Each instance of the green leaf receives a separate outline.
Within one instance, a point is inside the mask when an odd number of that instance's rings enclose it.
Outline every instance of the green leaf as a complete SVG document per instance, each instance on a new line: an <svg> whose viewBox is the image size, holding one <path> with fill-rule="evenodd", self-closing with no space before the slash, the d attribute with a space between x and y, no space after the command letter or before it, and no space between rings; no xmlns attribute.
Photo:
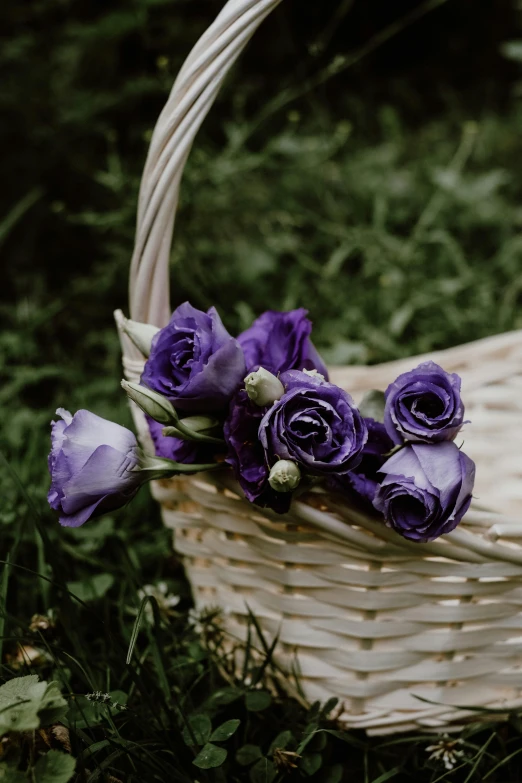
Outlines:
<svg viewBox="0 0 522 783"><path fill-rule="evenodd" d="M227 757L227 750L221 747L208 743L204 745L204 746L193 761L192 763L196 766L202 769L209 769L221 766Z"/></svg>
<svg viewBox="0 0 522 783"><path fill-rule="evenodd" d="M243 696L243 691L237 688L231 687L227 687L218 690L209 697L206 702L207 706L211 707L227 705L237 700Z"/></svg>
<svg viewBox="0 0 522 783"><path fill-rule="evenodd" d="M239 726L241 721L238 719L232 719L225 722L218 727L214 731L210 737L210 740L214 742L220 742L225 741L231 737L235 732Z"/></svg>
<svg viewBox="0 0 522 783"><path fill-rule="evenodd" d="M383 423L384 419L385 397L383 392L378 390L371 390L365 394L359 405L359 410L362 416L366 418L372 418L376 421Z"/></svg>
<svg viewBox="0 0 522 783"><path fill-rule="evenodd" d="M285 730L278 735L272 742L269 749L269 753L273 753L275 749L286 749L289 743L292 741L293 737L291 730Z"/></svg>
<svg viewBox="0 0 522 783"><path fill-rule="evenodd" d="M317 725L314 721L306 727L303 733L303 738L300 743L296 751L301 755L316 735L318 730ZM313 704L312 707L313 710Z"/></svg>
<svg viewBox="0 0 522 783"><path fill-rule="evenodd" d="M364 747L364 743L357 738L346 732L335 730L327 729L323 729L324 733L328 734L346 743L356 747L360 748Z"/></svg>
<svg viewBox="0 0 522 783"><path fill-rule="evenodd" d="M0 762L0 783L29 783L26 774L16 769L18 763L15 761L13 762Z"/></svg>
<svg viewBox="0 0 522 783"><path fill-rule="evenodd" d="M114 576L107 573L100 573L88 579L68 583L67 586L69 591L75 596L84 602L98 600L105 595L114 583Z"/></svg>
<svg viewBox="0 0 522 783"><path fill-rule="evenodd" d="M336 708L339 702L339 699L335 697L332 697L325 703L321 709L321 715L327 716Z"/></svg>
<svg viewBox="0 0 522 783"><path fill-rule="evenodd" d="M75 770L76 762L74 758L62 752L55 750L49 750L46 754L39 759L34 768L34 779L35 783L68 783L71 779Z"/></svg>
<svg viewBox="0 0 522 783"><path fill-rule="evenodd" d="M320 768L322 764L322 757L320 753L306 753L302 758L299 765L299 769L307 775L310 776L314 775Z"/></svg>
<svg viewBox="0 0 522 783"><path fill-rule="evenodd" d="M331 767L324 768L321 777L321 783L338 783L342 780L343 772L343 768L341 764L337 764Z"/></svg>
<svg viewBox="0 0 522 783"><path fill-rule="evenodd" d="M128 699L128 694L121 690L117 689L110 692L109 693L112 705L117 704L124 707L127 703Z"/></svg>
<svg viewBox="0 0 522 783"><path fill-rule="evenodd" d="M259 712L269 707L272 701L272 698L269 692L265 691L250 691L246 693L245 699L246 709L252 712Z"/></svg>
<svg viewBox="0 0 522 783"><path fill-rule="evenodd" d="M37 675L29 675L24 677L14 678L0 687L0 736L10 731L30 731L64 716L68 708L67 703L61 694L56 683L39 682Z"/></svg>
<svg viewBox="0 0 522 783"><path fill-rule="evenodd" d="M87 700L85 696L77 696L73 701L65 722L67 726L76 730L91 728L107 721L107 709L105 705Z"/></svg>
<svg viewBox="0 0 522 783"><path fill-rule="evenodd" d="M1 708L0 717L0 737L9 732L14 731L31 731L39 727L40 723L37 711L37 704L31 701L24 701L18 700L10 705Z"/></svg>
<svg viewBox="0 0 522 783"><path fill-rule="evenodd" d="M33 686L39 685L42 695L45 691L46 687L45 683L39 683L39 679L38 675L28 675L23 677L13 678L0 687L0 709L4 706L3 702L8 703L14 700L29 699L33 698L35 690Z"/></svg>
<svg viewBox="0 0 522 783"><path fill-rule="evenodd" d="M40 719L41 725L49 725L62 719L68 711L68 705L66 701L63 697L56 682L48 683L42 699L41 705L38 711Z"/></svg>
<svg viewBox="0 0 522 783"><path fill-rule="evenodd" d="M209 740L212 728L210 718L204 714L198 714L189 716L188 723L189 725L184 727L183 732L183 738L186 744L190 746L194 745L194 743L198 745L205 745Z"/></svg>
<svg viewBox="0 0 522 783"><path fill-rule="evenodd" d="M261 758L250 770L249 776L251 783L272 783L275 779L277 775L277 771L272 761L266 758Z"/></svg>
<svg viewBox="0 0 522 783"><path fill-rule="evenodd" d="M241 766L247 766L262 758L262 753L259 746L251 744L247 744L238 749L236 756L236 761Z"/></svg>
<svg viewBox="0 0 522 783"><path fill-rule="evenodd" d="M321 731L317 731L313 736L310 741L308 745L308 750L311 751L316 752L324 750L327 744L327 738L325 732Z"/></svg>

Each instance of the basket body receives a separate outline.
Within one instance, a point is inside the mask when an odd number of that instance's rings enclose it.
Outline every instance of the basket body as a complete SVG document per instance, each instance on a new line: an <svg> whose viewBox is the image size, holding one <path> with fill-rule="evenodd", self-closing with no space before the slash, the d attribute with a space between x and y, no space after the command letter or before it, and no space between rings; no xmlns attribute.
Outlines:
<svg viewBox="0 0 522 783"><path fill-rule="evenodd" d="M299 672L302 691L310 701L337 697L344 703L343 721L350 726L381 732L454 725L473 715L473 706L505 710L522 705L522 679L519 664L522 647L522 468L522 333L515 332L430 355L447 370L460 373L467 414L474 425L464 430L466 451L477 464L476 498L459 529L432 544L411 544L334 496L312 493L296 502L284 518L249 504L231 479L216 474L155 483L152 491L162 505L165 524L174 529L174 547L184 560L197 608L221 607L225 627L234 639L244 639L249 610L255 614L268 640L280 635L274 658L286 672ZM261 21L280 0L229 0L222 13L189 55L154 132L140 192L136 246L131 268L130 317L163 326L169 318L168 259L181 173L195 135L228 70ZM331 380L349 391L357 402L369 389L386 387L396 376L428 356L374 367L331 368ZM144 360L121 331L125 377L138 381ZM143 445L150 447L147 425L138 409L132 410Z"/></svg>
<svg viewBox="0 0 522 783"><path fill-rule="evenodd" d="M457 531L431 544L412 544L332 496L312 494L295 503L284 518L246 502L233 482L211 475L154 483L153 494L162 505L164 523L174 530L174 547L183 559L197 608L222 608L224 626L234 640L245 638L249 609L254 613L268 641L280 636L274 659L286 672L298 671L301 688L309 701L338 697L344 704L343 723L378 733L456 725L477 714L465 707L488 707L505 710L522 705L522 546L522 518L518 517L520 482L515 471L505 472L504 457L516 467L519 449L516 434L522 426L522 399L516 391L522 384L522 334L512 333L452 349L433 357L445 367L462 375L468 415L474 422L465 435L467 452L477 463L477 496ZM404 369L404 361L375 367L332 369L333 379L359 397L368 389L385 385ZM140 362L126 365L129 379L139 378ZM140 412L135 410L136 423L146 444L147 435ZM502 454L495 455L490 444L492 439L502 441ZM481 507L501 508L505 513L485 511ZM426 357L416 357L409 366Z"/></svg>

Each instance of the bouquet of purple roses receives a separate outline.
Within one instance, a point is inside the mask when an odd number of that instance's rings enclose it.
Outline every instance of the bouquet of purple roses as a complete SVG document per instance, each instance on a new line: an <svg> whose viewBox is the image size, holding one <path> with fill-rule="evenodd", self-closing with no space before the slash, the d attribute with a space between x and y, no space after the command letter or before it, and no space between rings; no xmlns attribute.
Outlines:
<svg viewBox="0 0 522 783"><path fill-rule="evenodd" d="M351 502L363 503L403 537L422 543L455 529L470 505L474 479L474 464L453 442L464 422L464 408L460 394L460 378L429 361L398 377L384 393L371 391L357 407L348 392L329 382L327 369L310 339L311 325L305 310L264 313L236 339L228 333L214 307L205 313L186 303L177 308L167 326L161 330L125 319L123 328L147 359L140 383L121 382L129 398L145 413L156 455L144 454L131 431L83 410L73 415L59 408L60 420L52 423L52 449L48 460L52 481L48 497L51 507L60 512L61 525L79 526L92 517L126 504L144 483L152 479L211 470L232 470L247 500L280 513L288 512L293 497L317 484L347 495Z"/></svg>

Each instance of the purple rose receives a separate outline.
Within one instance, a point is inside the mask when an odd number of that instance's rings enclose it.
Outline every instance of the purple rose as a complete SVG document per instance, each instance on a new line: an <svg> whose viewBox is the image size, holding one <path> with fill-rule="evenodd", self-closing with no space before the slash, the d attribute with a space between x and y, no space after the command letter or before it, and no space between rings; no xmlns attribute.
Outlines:
<svg viewBox="0 0 522 783"><path fill-rule="evenodd" d="M307 311L302 308L287 312L267 311L254 321L251 327L238 336L238 340L244 352L248 372L261 366L275 374L293 369L302 370L316 370L328 379L327 369L310 339L312 324L307 317Z"/></svg>
<svg viewBox="0 0 522 783"><path fill-rule="evenodd" d="M333 490L355 492L358 497L372 504L379 485L378 472L387 459L384 455L391 451L394 445L383 424L369 417L364 418L368 433L368 439L363 448L361 461L355 469L344 475L335 477L331 484Z"/></svg>
<svg viewBox="0 0 522 783"><path fill-rule="evenodd" d="M460 395L461 381L459 375L447 373L431 360L421 364L416 368L399 376L385 391L385 405L384 422L387 432L397 445L404 440L431 443L454 439L463 424L464 408Z"/></svg>
<svg viewBox="0 0 522 783"><path fill-rule="evenodd" d="M340 388L316 376L294 370L281 374L280 379L285 388L285 393L265 414L259 426L259 437L266 452L270 465L278 459L292 460L303 466L309 474L320 475L344 474L359 464L368 435L366 426L350 395Z"/></svg>
<svg viewBox="0 0 522 783"><path fill-rule="evenodd" d="M251 401L244 390L240 390L230 404L230 412L224 426L224 435L228 450L226 462L232 466L235 476L248 500L262 507L269 507L279 513L287 513L291 500L291 493L282 493L274 491L268 483L269 470L266 460L264 450L258 438L259 425L264 414L265 410Z"/></svg>
<svg viewBox="0 0 522 783"><path fill-rule="evenodd" d="M142 481L139 470L135 470L139 463L137 440L133 433L122 426L106 420L86 410L81 410L72 415L64 409L58 409L57 414L61 416L61 420L52 422L51 439L52 447L48 462L52 481L48 496L48 502L53 509L60 512L60 525L77 528L90 518L123 506L136 494Z"/></svg>
<svg viewBox="0 0 522 783"><path fill-rule="evenodd" d="M374 507L383 514L388 525L405 538L418 542L428 542L452 531L459 523L470 505L475 475L475 466L472 460L463 453L451 441L431 445L415 443L404 447L391 457L380 470L384 477L374 499Z"/></svg>
<svg viewBox="0 0 522 783"><path fill-rule="evenodd" d="M246 371L244 356L240 345L226 330L215 308L210 308L206 314L186 302L175 310L168 325L154 336L150 354L141 377L141 383L168 398L177 409L201 412L224 408L245 377Z"/></svg>

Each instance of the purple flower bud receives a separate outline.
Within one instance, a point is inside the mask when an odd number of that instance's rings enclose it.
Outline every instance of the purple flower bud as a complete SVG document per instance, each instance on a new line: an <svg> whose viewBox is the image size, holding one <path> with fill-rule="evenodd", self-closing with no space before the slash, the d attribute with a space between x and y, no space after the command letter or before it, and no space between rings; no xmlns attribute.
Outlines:
<svg viewBox="0 0 522 783"><path fill-rule="evenodd" d="M475 464L452 442L442 442L432 445L416 443L406 446L390 457L380 470L384 477L374 499L374 507L383 514L388 525L405 538L419 542L428 542L452 531L459 523L470 506L475 474Z"/></svg>
<svg viewBox="0 0 522 783"><path fill-rule="evenodd" d="M49 505L60 513L60 525L72 527L80 526L90 518L123 506L136 494L142 482L139 470L139 457L137 441L133 433L124 427L104 419L86 410L81 410L73 415L63 409L58 409L57 413L62 419L52 423L51 438L52 446L48 462L52 481L48 496Z"/></svg>
<svg viewBox="0 0 522 783"><path fill-rule="evenodd" d="M316 376L293 370L281 375L281 380L285 388L285 394L265 414L259 426L259 437L271 465L278 459L295 461L311 475L323 475L344 474L356 467L361 460L362 452L368 436L365 423L349 394L340 388Z"/></svg>
<svg viewBox="0 0 522 783"><path fill-rule="evenodd" d="M241 346L226 330L215 308L210 308L206 314L186 302L175 310L168 325L153 337L150 355L146 363L141 379L142 384L168 398L177 409L198 412L223 409L241 384L246 373L245 362Z"/></svg>
<svg viewBox="0 0 522 783"><path fill-rule="evenodd" d="M327 380L328 376L327 369L310 339L312 324L307 317L307 310L301 308L288 312L267 311L254 321L251 327L238 336L238 340L244 352L248 372L251 372L261 366L275 375L290 370L317 369Z"/></svg>
<svg viewBox="0 0 522 783"><path fill-rule="evenodd" d="M454 439L463 424L464 408L460 395L461 381L459 375L447 373L431 360L421 364L416 368L399 376L385 391L385 405L384 422L387 431L394 443L399 444L404 440L431 443Z"/></svg>

